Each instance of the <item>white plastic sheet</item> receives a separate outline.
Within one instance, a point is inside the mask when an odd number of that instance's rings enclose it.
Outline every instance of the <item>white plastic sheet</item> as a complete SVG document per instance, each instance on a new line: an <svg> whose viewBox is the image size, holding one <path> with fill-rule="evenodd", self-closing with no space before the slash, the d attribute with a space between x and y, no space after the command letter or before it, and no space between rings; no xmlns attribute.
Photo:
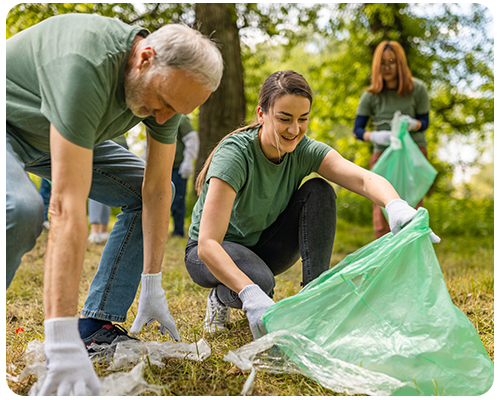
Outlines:
<svg viewBox="0 0 500 400"><path fill-rule="evenodd" d="M151 365L163 365L163 358L177 358L202 361L210 356L211 350L205 340L201 339L196 343L185 343L124 341L111 344L113 345L94 346L95 350L101 350L103 356L112 363L108 369L115 371L104 378L100 378L101 386L101 395L110 396L135 396L147 391L152 391L160 395L163 387L146 382L143 377L143 370L146 358ZM17 382L21 382L29 375L35 375L38 379L29 391L29 396L36 396L42 387L46 374L46 366L43 343L35 340L28 344L25 356L26 367L18 377L7 374L7 379ZM137 365L129 372L116 371L133 364ZM99 357L95 357L96 362Z"/></svg>
<svg viewBox="0 0 500 400"><path fill-rule="evenodd" d="M257 340L228 353L223 359L230 362L243 370L252 370L245 383L241 395L251 394L256 370L272 373L278 373L301 374L314 380L324 387L339 393L345 393L349 395L362 394L381 396L387 396L406 384L396 379L381 373L370 371L358 366L333 358L320 347L310 340L303 336L293 332L283 330L270 333ZM294 355L298 358L304 367L303 369L288 358L282 349L288 352L293 351Z"/></svg>

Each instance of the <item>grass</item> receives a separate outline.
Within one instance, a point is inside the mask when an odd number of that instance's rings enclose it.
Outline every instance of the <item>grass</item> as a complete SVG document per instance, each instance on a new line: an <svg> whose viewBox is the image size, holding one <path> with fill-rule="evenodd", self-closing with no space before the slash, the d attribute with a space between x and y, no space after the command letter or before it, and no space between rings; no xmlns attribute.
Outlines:
<svg viewBox="0 0 500 400"><path fill-rule="evenodd" d="M234 369L232 364L222 360L225 354L251 341L252 337L246 318L240 310L232 310L231 320L233 329L214 335L207 335L202 328L208 290L194 285L183 264L185 239L171 237L165 252L163 267L163 286L167 294L171 312L183 341L190 343L205 338L212 350L211 356L203 362L166 358L163 367L148 366L145 371L145 377L148 382L165 386L161 395L239 395L249 373ZM494 309L493 236L477 238L461 236L457 237L442 237L442 243L435 248L453 303L467 315L476 328L489 355L494 361ZM6 360L7 372L16 376L25 368L24 353L29 342L36 339L43 342L43 305L42 300L44 256L47 236L45 231L38 240L35 248L23 257L21 266L6 296ZM274 375L258 372L255 379L253 395L321 396L328 395L340 395L322 387L310 379L297 375ZM373 240L371 227L359 227L340 220L331 265L335 265L347 255ZM88 245L81 281L79 306L82 307L92 278L96 271L103 245ZM300 265L296 265L287 272L277 277L275 300L277 301L295 294L300 290L301 272ZM142 341L164 341L170 339L160 335L156 322L153 328L144 329L138 336ZM17 394L26 396L35 378L28 378L19 383L8 382L10 389ZM137 297L123 326L129 330L137 312ZM107 365L100 365L95 367L99 377L108 374Z"/></svg>

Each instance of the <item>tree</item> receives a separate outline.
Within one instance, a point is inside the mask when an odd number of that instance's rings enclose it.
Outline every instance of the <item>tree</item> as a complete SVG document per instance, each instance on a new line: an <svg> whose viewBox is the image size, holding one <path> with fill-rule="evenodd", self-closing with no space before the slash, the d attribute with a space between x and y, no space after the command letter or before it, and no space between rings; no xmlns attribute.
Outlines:
<svg viewBox="0 0 500 400"><path fill-rule="evenodd" d="M221 52L226 65L219 89L213 93L205 103L200 107L198 129L200 140L200 150L195 171L199 172L209 154L222 137L244 123L246 111L243 76L243 69L240 50L240 42L236 20L235 4L221 3L212 4L198 3L196 7L196 20L201 32L217 40L221 45Z"/></svg>
<svg viewBox="0 0 500 400"><path fill-rule="evenodd" d="M259 88L266 76L276 69L298 69L311 84L315 93L310 131L313 136L332 145L352 161L366 167L369 154L366 144L358 142L352 138L351 132L359 96L369 84L371 59L375 46L384 39L399 40L405 49L412 73L429 85L431 100L431 124L427 132L430 158L439 171L437 188L448 189L452 171L450 164L437 159L437 149L444 142L443 137L452 138L457 136L476 137L483 142L493 138L493 38L487 31L491 16L487 8L479 4L458 5L449 3L437 4L377 3L319 3L310 5L283 3L194 4L182 3L24 3L13 8L7 17L7 37L49 16L69 12L92 12L140 25L152 31L169 21L201 22L201 30L217 38L222 46L226 69L221 87L200 110L200 129L204 129L202 136L208 138L198 162L198 170L211 146L242 122L241 111L246 101L246 116L254 115ZM265 43L254 45L248 39L255 33L265 38ZM241 100L224 102L234 95ZM243 74L244 91L241 90L241 78ZM216 25L223 19L228 23ZM241 53L235 48L239 42Z"/></svg>

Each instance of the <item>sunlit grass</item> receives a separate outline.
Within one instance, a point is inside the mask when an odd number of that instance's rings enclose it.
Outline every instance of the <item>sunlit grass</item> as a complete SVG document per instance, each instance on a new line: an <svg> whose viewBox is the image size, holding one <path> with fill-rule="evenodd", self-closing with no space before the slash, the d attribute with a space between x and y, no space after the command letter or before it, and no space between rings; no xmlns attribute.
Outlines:
<svg viewBox="0 0 500 400"><path fill-rule="evenodd" d="M206 305L207 290L193 283L184 266L184 247L187 240L173 237L168 242L163 264L163 285L168 297L169 306L183 341L192 343L204 338L212 349L212 355L203 362L174 359L166 359L162 367L150 366L145 369L145 377L149 382L165 386L161 395L239 395L248 374L234 369L232 364L223 360L224 355L251 341L252 337L246 318L241 310L232 310L231 321L233 329L213 335L205 333L202 326ZM494 310L493 237L442 237L442 243L434 247L444 275L452 300L469 318L478 331L484 345L492 360L494 359ZM45 231L40 237L35 248L23 258L21 267L6 295L6 358L7 372L17 376L25 367L23 356L29 342L33 340L43 340L43 309L42 298L43 276L43 261L47 236ZM274 375L258 372L255 379L253 395L291 395L310 396L339 395L302 376L285 374ZM372 227L361 227L339 220L331 266L335 265L347 255L373 240ZM80 288L79 306L82 307L92 278L95 273L103 245L88 245ZM301 268L299 263L277 278L275 300L277 301L295 294L300 290ZM137 336L144 341L163 341L171 339L160 335L157 322L152 329L145 329ZM35 378L28 378L20 383L8 383L16 394L26 395ZM122 325L129 330L137 311L137 297L129 312L127 321ZM98 376L104 376L110 373L105 366L97 366Z"/></svg>

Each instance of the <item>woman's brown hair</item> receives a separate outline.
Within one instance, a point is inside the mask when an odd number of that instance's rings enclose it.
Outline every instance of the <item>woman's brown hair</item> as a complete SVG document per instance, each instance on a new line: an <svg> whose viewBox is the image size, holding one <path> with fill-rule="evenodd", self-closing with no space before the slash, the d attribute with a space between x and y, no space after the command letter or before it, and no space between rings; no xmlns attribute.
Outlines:
<svg viewBox="0 0 500 400"><path fill-rule="evenodd" d="M405 53L403 48L397 41L382 41L377 47L374 53L372 65L372 69L371 86L366 90L373 94L377 94L384 90L384 83L381 69L382 55L385 50L391 50L395 53L397 66L398 78L398 85L397 92L399 96L403 97L412 92L414 85L411 72L408 66Z"/></svg>
<svg viewBox="0 0 500 400"><path fill-rule="evenodd" d="M266 79L260 90L258 104L266 115L272 109L279 98L285 95L293 95L307 97L312 105L313 94L309 85L303 76L292 70L286 71L279 71L272 74ZM209 166L215 152L221 143L228 137L236 133L253 129L260 125L256 121L255 123L238 129L225 136L217 145L208 157L196 180L196 187L198 195L202 192L203 186L205 181Z"/></svg>

